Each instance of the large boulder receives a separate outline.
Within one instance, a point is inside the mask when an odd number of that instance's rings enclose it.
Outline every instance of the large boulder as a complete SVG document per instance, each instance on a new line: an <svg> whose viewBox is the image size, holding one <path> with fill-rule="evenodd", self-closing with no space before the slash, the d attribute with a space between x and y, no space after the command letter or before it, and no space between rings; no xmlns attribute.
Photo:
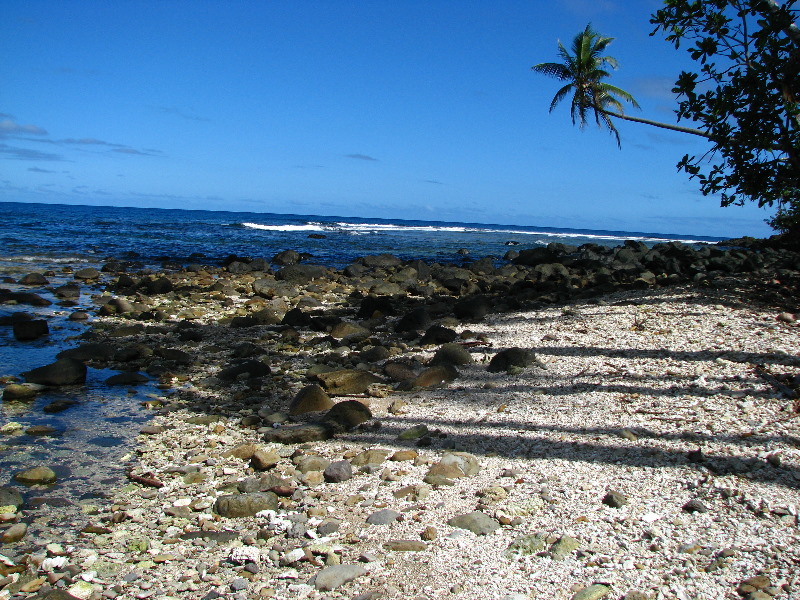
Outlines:
<svg viewBox="0 0 800 600"><path fill-rule="evenodd" d="M32 383L55 386L81 384L85 382L87 373L87 367L80 361L70 358L62 358L53 363L22 373L28 383Z"/></svg>

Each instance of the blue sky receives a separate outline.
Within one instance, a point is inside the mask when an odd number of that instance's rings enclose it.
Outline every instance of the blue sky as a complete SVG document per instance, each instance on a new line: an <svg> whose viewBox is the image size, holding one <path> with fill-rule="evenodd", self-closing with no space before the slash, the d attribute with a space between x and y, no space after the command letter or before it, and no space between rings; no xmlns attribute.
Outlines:
<svg viewBox="0 0 800 600"><path fill-rule="evenodd" d="M429 0L205 1L84 1L4 0L0 38L0 200L222 210L456 221L727 236L771 234L764 221L770 214L753 206L720 208L718 199L700 195L697 184L674 168L684 153L701 154L708 148L702 139L631 123L619 123L622 150L608 133L591 126L582 131L571 124L567 102L549 115L548 106L560 83L530 71L532 64L555 60L558 39L567 44L589 21L600 33L617 38L607 52L621 63L611 82L633 93L642 107L641 116L674 122L675 100L669 89L680 71L695 65L660 36L650 37L649 15L662 4L657 0Z"/></svg>

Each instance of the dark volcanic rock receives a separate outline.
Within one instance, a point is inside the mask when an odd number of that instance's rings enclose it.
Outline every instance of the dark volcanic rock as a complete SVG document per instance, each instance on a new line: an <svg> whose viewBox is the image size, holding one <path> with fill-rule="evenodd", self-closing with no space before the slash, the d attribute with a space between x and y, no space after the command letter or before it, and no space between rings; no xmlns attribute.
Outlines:
<svg viewBox="0 0 800 600"><path fill-rule="evenodd" d="M461 365L470 364L475 361L469 351L463 346L457 343L449 343L443 345L435 354L430 361L430 365Z"/></svg>
<svg viewBox="0 0 800 600"><path fill-rule="evenodd" d="M456 317L464 321L480 321L488 314L491 308L491 303L485 296L473 296L459 301L454 305L453 310Z"/></svg>
<svg viewBox="0 0 800 600"><path fill-rule="evenodd" d="M367 421L372 418L372 414L367 406L355 400L347 400L334 405L323 418L323 423L327 423L331 424L337 429L350 430L358 425Z"/></svg>
<svg viewBox="0 0 800 600"><path fill-rule="evenodd" d="M28 320L26 321L17 321L13 323L13 336L19 341L30 341L49 334L49 328L46 320Z"/></svg>
<svg viewBox="0 0 800 600"><path fill-rule="evenodd" d="M455 330L438 325L434 325L429 327L421 339L419 344L424 345L446 344L454 341L459 336Z"/></svg>
<svg viewBox="0 0 800 600"><path fill-rule="evenodd" d="M19 279L18 283L22 285L29 286L38 286L47 285L49 282L45 276L39 273L30 273Z"/></svg>
<svg viewBox="0 0 800 600"><path fill-rule="evenodd" d="M83 361L90 361L94 360L103 361L111 360L115 352L115 347L110 344L104 343L93 342L80 345L76 348L68 349L57 354L58 359L67 358Z"/></svg>
<svg viewBox="0 0 800 600"><path fill-rule="evenodd" d="M69 358L62 358L53 363L34 369L23 374L27 382L54 386L80 384L84 383L86 379L87 369L83 363L77 360Z"/></svg>
<svg viewBox="0 0 800 600"><path fill-rule="evenodd" d="M425 370L416 377L413 384L416 387L424 388L438 386L454 380L458 377L458 371L451 365L436 365Z"/></svg>
<svg viewBox="0 0 800 600"><path fill-rule="evenodd" d="M306 284L316 279L323 278L328 272L325 267L318 265L295 264L286 266L280 270L275 275L276 279L298 284Z"/></svg>
<svg viewBox="0 0 800 600"><path fill-rule="evenodd" d="M301 255L297 252L293 250L284 250L273 257L271 262L276 265L281 266L286 266L293 265L299 263L301 259Z"/></svg>
<svg viewBox="0 0 800 600"><path fill-rule="evenodd" d="M304 387L296 394L289 406L289 415L297 415L312 412L327 411L335 405L327 393L318 384L313 384Z"/></svg>
<svg viewBox="0 0 800 600"><path fill-rule="evenodd" d="M432 323L431 317L426 307L419 307L405 314L398 322L395 327L395 331L399 333L419 331L427 329Z"/></svg>
<svg viewBox="0 0 800 600"><path fill-rule="evenodd" d="M530 350L519 348L511 348L498 352L492 359L487 369L490 372L499 372L506 371L512 367L517 367L524 368L537 362L537 358L534 352Z"/></svg>
<svg viewBox="0 0 800 600"><path fill-rule="evenodd" d="M328 393L332 395L343 395L360 394L365 393L371 384L383 382L381 378L369 372L355 369L343 369L326 373L322 373L316 376L323 384Z"/></svg>
<svg viewBox="0 0 800 600"><path fill-rule="evenodd" d="M249 377L262 377L271 373L270 367L266 364L258 360L246 360L246 361L227 367L220 371L216 376L223 381L232 381L241 375L247 373Z"/></svg>

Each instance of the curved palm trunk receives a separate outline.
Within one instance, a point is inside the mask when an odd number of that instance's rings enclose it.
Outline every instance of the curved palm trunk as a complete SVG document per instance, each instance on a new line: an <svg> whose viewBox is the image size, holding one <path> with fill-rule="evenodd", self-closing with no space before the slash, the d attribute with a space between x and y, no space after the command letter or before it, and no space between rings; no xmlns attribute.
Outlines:
<svg viewBox="0 0 800 600"><path fill-rule="evenodd" d="M618 118L629 121L645 124L678 132L691 134L706 138L707 139L713 139L712 136L705 132L697 129L664 123L638 117L635 117L623 114L605 110L599 110L608 116Z"/></svg>

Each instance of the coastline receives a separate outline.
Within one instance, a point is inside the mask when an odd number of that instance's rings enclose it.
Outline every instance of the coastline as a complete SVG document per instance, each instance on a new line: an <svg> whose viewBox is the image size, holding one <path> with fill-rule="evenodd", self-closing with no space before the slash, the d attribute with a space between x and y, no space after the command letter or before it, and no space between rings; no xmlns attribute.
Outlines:
<svg viewBox="0 0 800 600"><path fill-rule="evenodd" d="M99 298L90 341L96 355L82 354L88 364L149 375L164 393L126 462L132 481L101 499L62 507L72 521L54 537L51 509L22 509L8 524L29 523L22 540L4 546L3 553L23 569L0 592L6 597L47 596L62 588L79 597L134 598L162 597L433 598L717 598L761 592L779 598L800 594L797 516L800 481L800 420L792 400L780 396L798 370L796 299L783 293L797 282L800 265L791 253L695 250L674 243L655 253L632 242L615 250L592 248L580 255L561 245L529 251L501 268L480 259L463 268L369 256L341 271L295 262L288 253L274 275L237 260L224 269L204 268L146 275L115 273ZM286 416L302 389L319 383L330 402L367 404L370 414L362 423L321 419L324 411ZM248 495L277 511L245 516L221 516L220 497ZM494 358L512 347L528 351L497 370L489 368ZM474 532L447 522L476 511L483 514ZM300 432L297 444L271 441L279 431ZM325 375L348 370L346 389ZM760 586L737 593L743 581L756 576ZM346 473L329 472L330 461Z"/></svg>

